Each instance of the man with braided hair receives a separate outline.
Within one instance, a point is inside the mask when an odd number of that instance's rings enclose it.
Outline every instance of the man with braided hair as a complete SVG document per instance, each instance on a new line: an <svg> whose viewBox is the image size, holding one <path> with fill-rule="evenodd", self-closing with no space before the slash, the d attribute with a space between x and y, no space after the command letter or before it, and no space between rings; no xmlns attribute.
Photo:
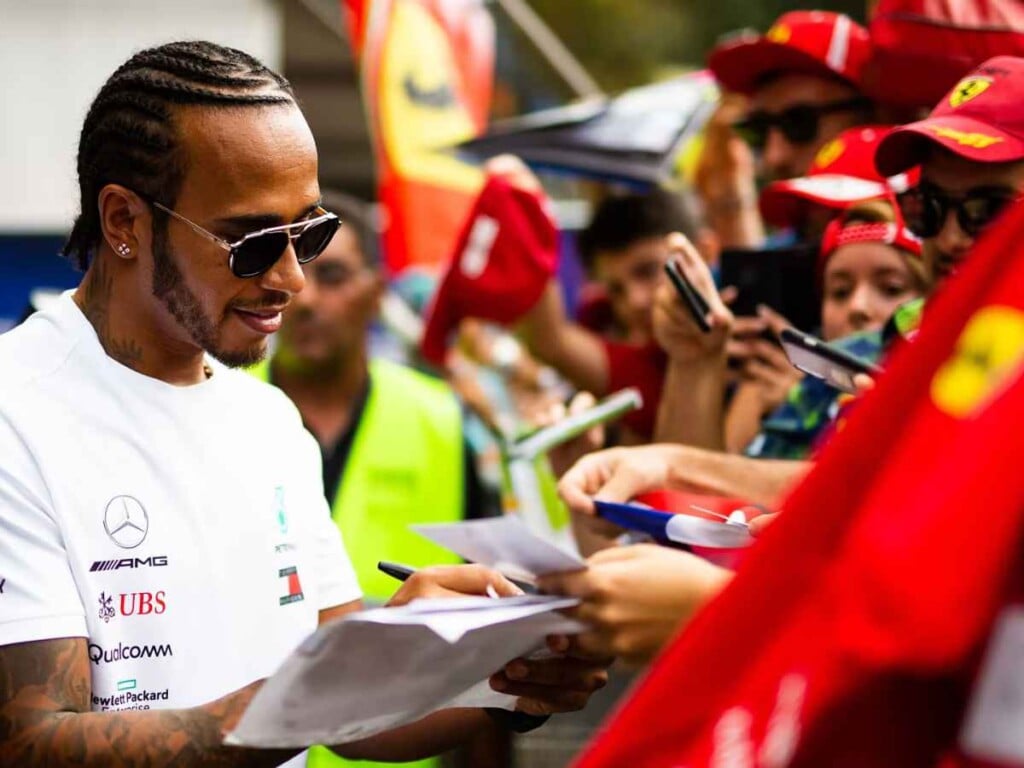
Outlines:
<svg viewBox="0 0 1024 768"><path fill-rule="evenodd" d="M0 661L0 768L42 765L111 766L265 766L302 764L302 754L227 748L220 743L266 677L317 624L360 608L360 591L323 497L318 449L284 394L232 368L260 360L287 304L303 286L302 264L318 256L336 231L339 220L320 206L315 143L286 81L246 54L209 43L172 43L138 53L112 75L98 94L83 124L78 161L82 209L64 251L86 271L81 286L0 339ZM552 661L518 660L492 678L492 687L517 696L522 717L502 720L517 728L525 717L579 708L604 680L603 662L571 657ZM485 711L456 708L337 751L358 759L409 760L447 750L492 720ZM423 570L392 598L399 604L418 596L515 591L500 575L474 565Z"/></svg>

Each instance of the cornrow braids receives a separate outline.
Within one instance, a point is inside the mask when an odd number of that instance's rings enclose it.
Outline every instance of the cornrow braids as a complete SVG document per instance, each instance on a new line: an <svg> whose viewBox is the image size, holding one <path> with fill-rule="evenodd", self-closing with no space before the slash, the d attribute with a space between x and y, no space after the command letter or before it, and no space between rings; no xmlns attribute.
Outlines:
<svg viewBox="0 0 1024 768"><path fill-rule="evenodd" d="M114 72L97 94L86 116L80 136L77 165L82 207L62 252L84 271L102 238L98 206L98 193L106 184L117 183L172 207L186 172L174 123L174 109L184 106L222 107L257 106L295 102L289 81L245 52L204 41L185 41L166 44L138 52Z"/></svg>

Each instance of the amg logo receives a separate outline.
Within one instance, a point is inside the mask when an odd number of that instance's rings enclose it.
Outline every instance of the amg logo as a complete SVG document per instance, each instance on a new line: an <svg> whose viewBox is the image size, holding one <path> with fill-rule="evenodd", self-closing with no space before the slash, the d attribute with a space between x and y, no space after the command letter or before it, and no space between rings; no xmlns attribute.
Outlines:
<svg viewBox="0 0 1024 768"><path fill-rule="evenodd" d="M90 568L90 572L105 571L110 571L125 568L159 567L168 565L168 556L152 556L147 558L127 558L110 560L98 561L93 562Z"/></svg>

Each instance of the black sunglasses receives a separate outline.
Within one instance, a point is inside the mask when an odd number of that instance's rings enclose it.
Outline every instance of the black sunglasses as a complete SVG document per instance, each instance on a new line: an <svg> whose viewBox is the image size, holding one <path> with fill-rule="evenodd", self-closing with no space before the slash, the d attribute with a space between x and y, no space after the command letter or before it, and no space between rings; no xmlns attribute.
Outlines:
<svg viewBox="0 0 1024 768"><path fill-rule="evenodd" d="M827 114L844 111L865 110L870 106L870 101L861 97L819 105L797 104L789 107L777 114L760 111L751 113L743 120L733 124L733 128L753 149L763 149L767 142L768 136L772 129L778 129L790 144L799 145L810 143L818 137L821 117Z"/></svg>
<svg viewBox="0 0 1024 768"><path fill-rule="evenodd" d="M957 223L965 234L973 238L992 222L1005 207L1017 199L1018 195L1004 187L981 187L973 189L962 195L951 195L935 185L923 181L917 186L897 195L897 200L907 227L920 238L932 238L940 233L951 209L955 211Z"/></svg>
<svg viewBox="0 0 1024 768"><path fill-rule="evenodd" d="M309 263L323 252L341 224L337 216L318 206L314 218L251 232L234 242L228 242L158 202L152 200L152 205L189 226L197 233L224 248L229 254L229 267L234 275L240 278L252 278L263 274L273 267L285 252L289 244L293 243L298 262L302 264Z"/></svg>

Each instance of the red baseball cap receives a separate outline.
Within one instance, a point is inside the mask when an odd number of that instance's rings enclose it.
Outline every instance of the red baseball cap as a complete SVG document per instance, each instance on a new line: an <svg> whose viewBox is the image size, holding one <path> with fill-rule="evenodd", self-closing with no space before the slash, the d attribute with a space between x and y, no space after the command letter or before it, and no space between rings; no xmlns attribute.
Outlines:
<svg viewBox="0 0 1024 768"><path fill-rule="evenodd" d="M753 32L744 33L715 47L709 56L708 66L719 82L728 90L745 94L752 94L768 74L776 72L790 72L840 77L860 90L862 83L862 75L871 51L869 32L846 15L823 11L794 11L782 14L764 36Z"/></svg>
<svg viewBox="0 0 1024 768"><path fill-rule="evenodd" d="M900 174L887 179L876 171L874 159L877 148L883 138L893 130L893 126L871 125L848 129L818 150L807 176L773 182L765 187L759 200L762 217L770 224L781 227L798 226L806 215L809 202L839 211L858 203L888 195L891 191L902 192L915 183L914 174Z"/></svg>
<svg viewBox="0 0 1024 768"><path fill-rule="evenodd" d="M841 215L831 221L824 234L819 254L818 269L820 278L829 259L842 246L860 243L880 243L892 246L917 257L921 257L922 247L921 240L906 228L901 221L893 222L846 222Z"/></svg>
<svg viewBox="0 0 1024 768"><path fill-rule="evenodd" d="M886 136L877 149L875 161L878 170L883 174L891 175L921 163L930 145L939 145L959 156L977 163L997 163L1024 159L1024 58L1000 56L990 59L957 83L924 120L902 126Z"/></svg>
<svg viewBox="0 0 1024 768"><path fill-rule="evenodd" d="M463 318L472 317L508 324L517 320L537 302L557 267L558 251L558 234L542 193L512 183L503 175L492 175L487 180L459 237L454 254L430 305L421 350L424 357L436 365L443 364L448 346L448 336Z"/></svg>

